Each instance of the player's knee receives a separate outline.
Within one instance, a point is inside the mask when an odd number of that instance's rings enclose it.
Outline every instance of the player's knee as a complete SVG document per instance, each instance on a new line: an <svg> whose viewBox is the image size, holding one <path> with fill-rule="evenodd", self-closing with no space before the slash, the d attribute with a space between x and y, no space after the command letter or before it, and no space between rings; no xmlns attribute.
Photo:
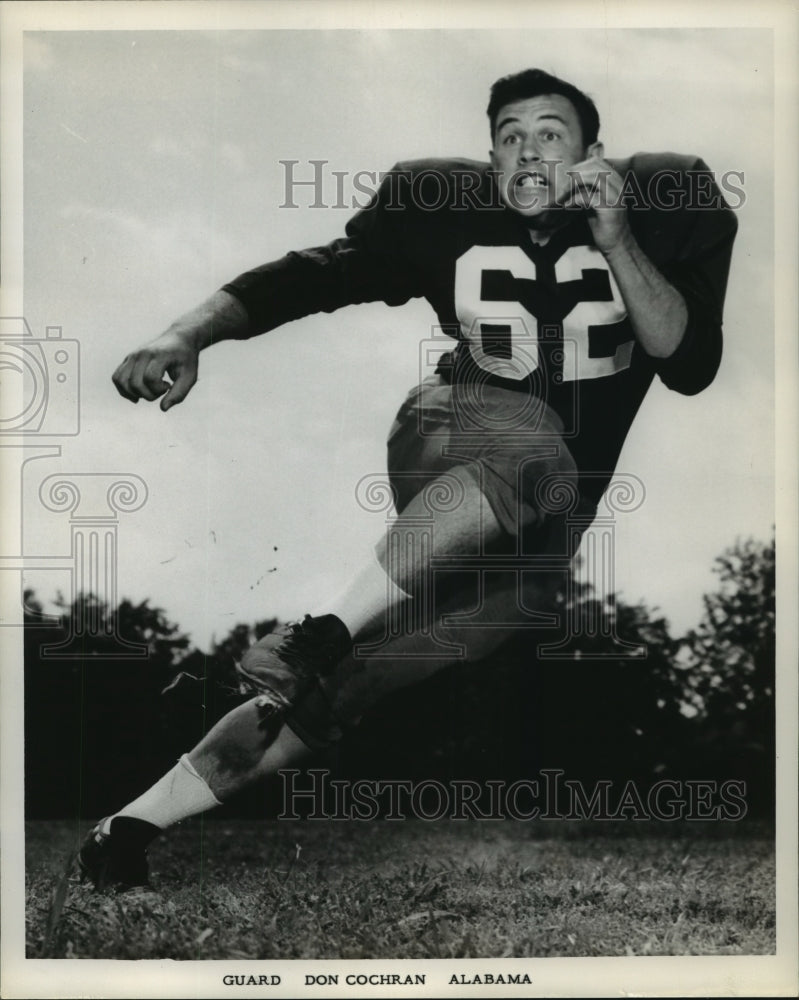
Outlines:
<svg viewBox="0 0 799 1000"><path fill-rule="evenodd" d="M238 667L238 671L246 686L251 690L270 693L274 704L292 705L306 682L305 672L287 663L274 655L272 649L275 643L273 636L267 636L244 653Z"/></svg>

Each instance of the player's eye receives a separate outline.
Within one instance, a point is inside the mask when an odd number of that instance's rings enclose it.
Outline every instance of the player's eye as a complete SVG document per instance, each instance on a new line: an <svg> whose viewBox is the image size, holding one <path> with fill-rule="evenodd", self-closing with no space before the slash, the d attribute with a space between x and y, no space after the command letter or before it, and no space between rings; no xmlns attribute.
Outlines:
<svg viewBox="0 0 799 1000"><path fill-rule="evenodd" d="M549 130L542 132L541 135L542 139L548 142L555 141L560 138L559 133Z"/></svg>
<svg viewBox="0 0 799 1000"><path fill-rule="evenodd" d="M515 133L510 133L505 136L502 140L502 145L512 145L516 144L519 140L519 136Z"/></svg>

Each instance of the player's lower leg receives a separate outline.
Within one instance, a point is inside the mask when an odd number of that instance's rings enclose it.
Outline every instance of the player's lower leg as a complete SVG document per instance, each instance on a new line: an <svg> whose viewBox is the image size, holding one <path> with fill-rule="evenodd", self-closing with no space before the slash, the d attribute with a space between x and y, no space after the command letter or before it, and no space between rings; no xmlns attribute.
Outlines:
<svg viewBox="0 0 799 1000"><path fill-rule="evenodd" d="M77 855L80 872L100 889L109 884L119 891L147 883L146 847L159 832L178 821L213 808L258 779L263 772L261 766L266 749L278 738L280 743L272 756L277 762L295 763L309 751L306 745L282 724L285 714L318 684L318 675L340 660L352 643L344 626L330 615L293 626L269 638L269 648L260 644L258 666L265 664L263 675L255 674L250 682L258 694L220 719L199 744L146 792L101 823L90 833ZM281 728L287 730L280 740Z"/></svg>
<svg viewBox="0 0 799 1000"><path fill-rule="evenodd" d="M269 719L265 722L256 697L236 708L220 719L190 753L188 757L220 802L226 801L262 777L264 755L268 750L274 763L274 770L298 763L312 753L311 749L286 725L276 725L273 731L268 731Z"/></svg>
<svg viewBox="0 0 799 1000"><path fill-rule="evenodd" d="M310 752L309 744L281 723L283 714L316 690L314 715L327 716L327 706L318 686L320 675L329 674L352 647L352 637L381 622L412 593L419 592L428 576L432 549L428 546L430 510L419 496L402 512L377 550L381 565L368 565L353 582L336 607L346 619L330 613L287 628L284 633L261 640L243 657L242 672L258 695L220 720L198 745L148 791L102 823L92 833L81 851L80 864L89 878L107 862L118 885L146 877L146 864L126 862L143 856L147 843L167 826L214 807L263 776L302 759ZM438 514L434 524L436 553L447 554L478 551L502 531L477 484L465 473L462 503L453 510Z"/></svg>
<svg viewBox="0 0 799 1000"><path fill-rule="evenodd" d="M302 762L311 752L310 748L272 714L266 719L257 697L229 712L219 721L190 753L183 756L173 768L140 796L98 824L87 837L77 856L80 872L99 889L112 888L119 892L149 884L147 847L158 834L175 823L214 808L268 773ZM266 748L272 746L269 757L265 758Z"/></svg>

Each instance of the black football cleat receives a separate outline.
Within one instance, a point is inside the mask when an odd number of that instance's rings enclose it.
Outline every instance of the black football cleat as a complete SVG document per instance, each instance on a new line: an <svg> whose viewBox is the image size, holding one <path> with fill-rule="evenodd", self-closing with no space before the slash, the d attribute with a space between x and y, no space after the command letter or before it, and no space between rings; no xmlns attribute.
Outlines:
<svg viewBox="0 0 799 1000"><path fill-rule="evenodd" d="M151 889L147 856L147 844L161 831L158 827L139 819L124 816L115 818L111 821L109 833L102 833L103 820L88 834L77 855L77 866L82 881L91 883L96 891L122 893L135 889Z"/></svg>
<svg viewBox="0 0 799 1000"><path fill-rule="evenodd" d="M282 713L292 708L316 683L318 679L330 673L336 665L352 648L352 639L344 623L334 615L312 616L306 615L302 621L288 624L263 637L246 652L237 667L241 680L241 693L259 694L262 708L273 713Z"/></svg>

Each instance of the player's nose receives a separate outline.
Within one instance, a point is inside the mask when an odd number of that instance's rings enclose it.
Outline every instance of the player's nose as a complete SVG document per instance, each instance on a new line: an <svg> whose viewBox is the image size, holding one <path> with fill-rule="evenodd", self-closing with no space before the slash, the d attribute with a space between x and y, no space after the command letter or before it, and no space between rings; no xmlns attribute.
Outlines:
<svg viewBox="0 0 799 1000"><path fill-rule="evenodd" d="M536 147L531 143L526 143L519 149L519 161L520 165L528 164L541 161L541 157Z"/></svg>

